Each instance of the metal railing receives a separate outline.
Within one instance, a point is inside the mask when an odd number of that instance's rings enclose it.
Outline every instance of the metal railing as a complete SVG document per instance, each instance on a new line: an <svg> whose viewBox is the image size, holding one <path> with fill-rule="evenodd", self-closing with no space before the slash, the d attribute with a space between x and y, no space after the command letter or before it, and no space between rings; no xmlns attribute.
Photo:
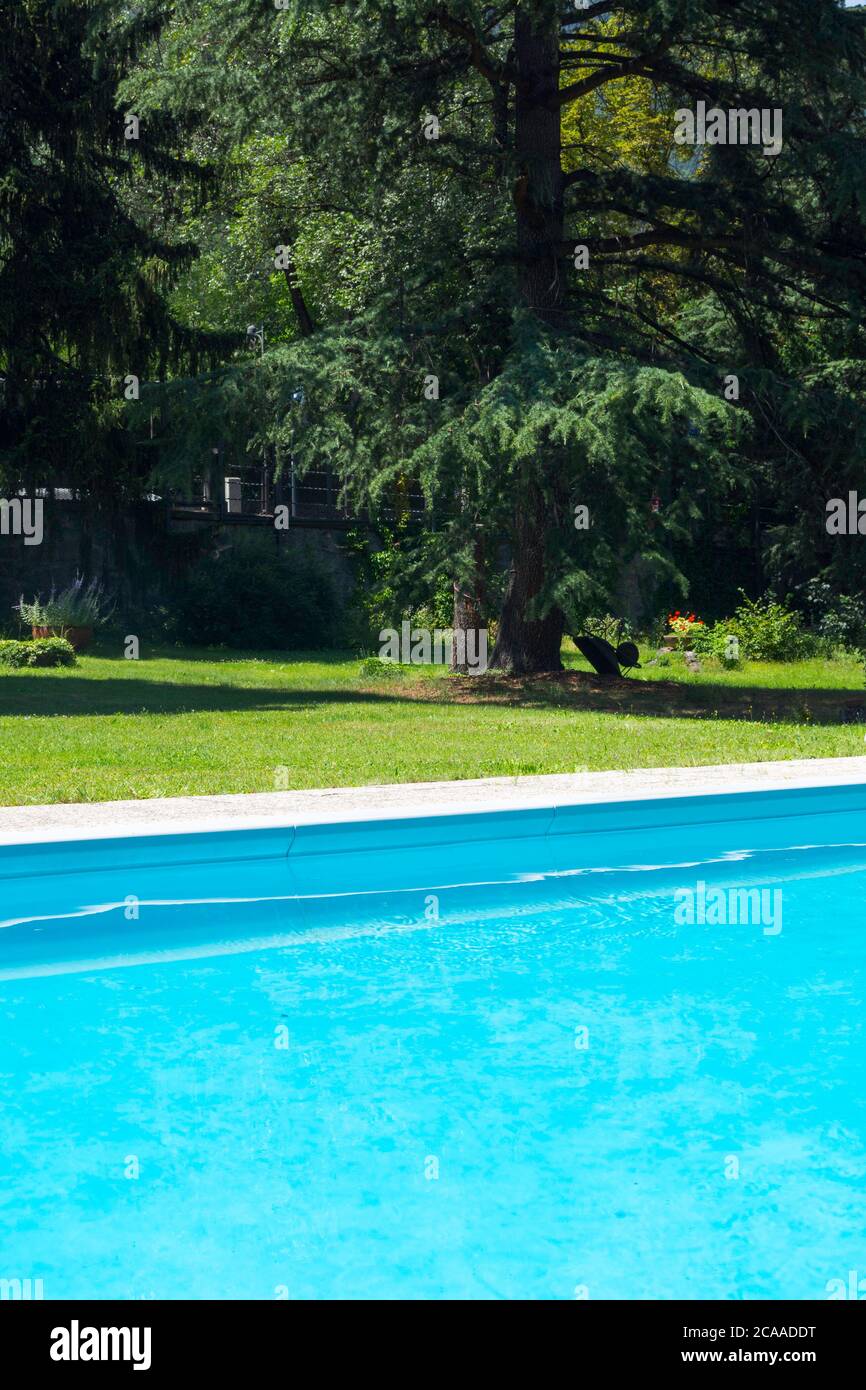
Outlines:
<svg viewBox="0 0 866 1390"><path fill-rule="evenodd" d="M309 470L301 477L295 475L290 465L276 481L271 470L259 465L233 469L226 465L223 479L215 478L210 485L202 478L194 479L190 495L173 494L170 499L172 512L239 521L272 518L277 507L287 507L290 523L313 526L348 526L363 519L339 503L340 487L337 477L328 469ZM403 500L411 520L420 520L426 516L425 501L419 489L409 488ZM398 509L383 508L382 520L396 522ZM220 497L213 495L221 483Z"/></svg>

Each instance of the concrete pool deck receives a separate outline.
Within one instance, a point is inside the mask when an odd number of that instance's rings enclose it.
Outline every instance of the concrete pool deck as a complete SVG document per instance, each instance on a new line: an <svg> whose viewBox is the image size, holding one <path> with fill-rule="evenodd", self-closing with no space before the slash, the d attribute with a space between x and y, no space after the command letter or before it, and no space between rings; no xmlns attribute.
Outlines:
<svg viewBox="0 0 866 1390"><path fill-rule="evenodd" d="M812 787L866 784L866 756L698 767L606 771L428 783L417 783L195 797L0 807L0 844L17 844L47 840L115 837L437 815L550 806L572 805Z"/></svg>

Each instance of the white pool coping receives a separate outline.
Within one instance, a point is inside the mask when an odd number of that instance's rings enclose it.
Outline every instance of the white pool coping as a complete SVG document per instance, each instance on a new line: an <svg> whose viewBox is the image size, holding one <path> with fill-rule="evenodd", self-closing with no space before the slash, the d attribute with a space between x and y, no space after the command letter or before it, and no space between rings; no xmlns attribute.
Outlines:
<svg viewBox="0 0 866 1390"><path fill-rule="evenodd" d="M262 828L471 813L668 798L866 784L866 756L809 760L492 778L432 783L411 783L230 795L0 807L0 845Z"/></svg>

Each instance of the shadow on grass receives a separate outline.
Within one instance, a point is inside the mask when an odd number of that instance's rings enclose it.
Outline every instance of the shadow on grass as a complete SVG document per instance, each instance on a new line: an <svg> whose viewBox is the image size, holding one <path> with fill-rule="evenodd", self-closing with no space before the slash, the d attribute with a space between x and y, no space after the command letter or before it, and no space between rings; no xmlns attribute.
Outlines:
<svg viewBox="0 0 866 1390"><path fill-rule="evenodd" d="M314 663L318 665L341 665L362 659L353 651L333 648L293 650L215 647L195 647L152 644L143 639L141 646L141 666L158 661L172 661L193 664L225 665L257 662L279 666L286 666ZM85 658L117 661L123 659L124 639L101 636L86 647Z"/></svg>
<svg viewBox="0 0 866 1390"><path fill-rule="evenodd" d="M568 709L633 717L710 719L829 725L866 723L866 693L844 687L828 688L741 686L708 683L690 684L676 681L642 680L638 677L606 678L568 669L560 674L543 677L508 677L491 673L473 681L455 679L449 683L451 700L490 703L516 704L524 707Z"/></svg>
<svg viewBox="0 0 866 1390"><path fill-rule="evenodd" d="M47 672L0 676L0 715L61 716L277 711L289 713L331 706L378 706L405 703L470 706L498 706L612 714L627 717L713 719L825 725L866 722L866 693L844 689L765 688L622 679L601 679L582 672L567 671L557 676L526 678L487 674L481 677L415 681L397 678L385 684L349 682L333 689L184 683L135 677L92 679L81 673L58 675Z"/></svg>
<svg viewBox="0 0 866 1390"><path fill-rule="evenodd" d="M259 686L240 687L229 684L199 684L137 679L89 679L85 677L60 677L42 673L25 676L7 676L0 678L0 716L84 716L126 714L175 714L199 712L248 712L284 709L288 712L332 704L374 704L400 699L399 692L354 689L350 686L330 690Z"/></svg>

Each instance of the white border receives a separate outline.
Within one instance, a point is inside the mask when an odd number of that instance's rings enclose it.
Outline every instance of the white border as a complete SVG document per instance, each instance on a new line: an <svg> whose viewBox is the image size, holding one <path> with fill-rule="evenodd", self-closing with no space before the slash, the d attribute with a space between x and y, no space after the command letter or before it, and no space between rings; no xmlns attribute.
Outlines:
<svg viewBox="0 0 866 1390"><path fill-rule="evenodd" d="M866 783L866 756L702 767L648 769L358 787L109 802L0 807L0 845L200 833L410 818L669 798L679 796L719 795L810 787L829 787Z"/></svg>

